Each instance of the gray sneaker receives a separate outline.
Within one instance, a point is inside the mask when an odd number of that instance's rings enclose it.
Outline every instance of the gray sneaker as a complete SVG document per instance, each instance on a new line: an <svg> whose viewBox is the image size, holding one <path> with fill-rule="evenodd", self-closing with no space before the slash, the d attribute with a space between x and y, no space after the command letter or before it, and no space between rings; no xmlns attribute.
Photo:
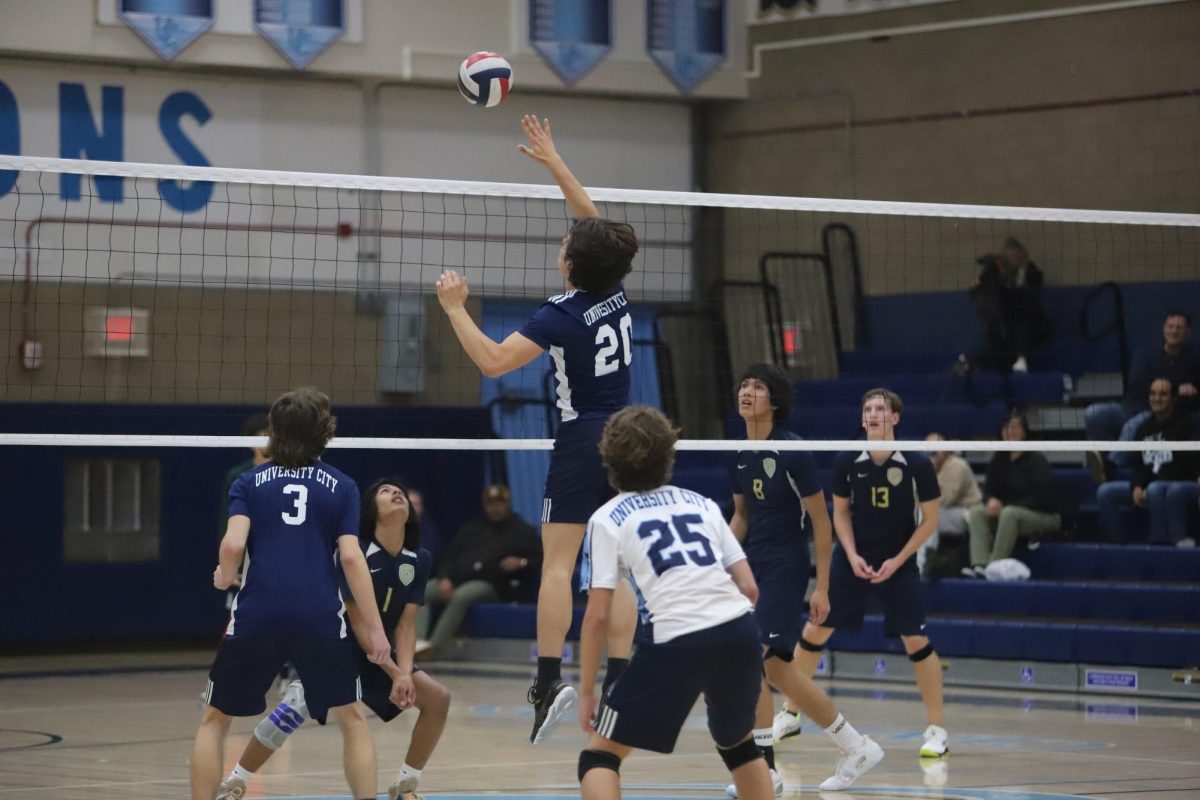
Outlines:
<svg viewBox="0 0 1200 800"><path fill-rule="evenodd" d="M246 782L240 778L230 777L223 781L218 791L216 800L243 800L246 789Z"/></svg>

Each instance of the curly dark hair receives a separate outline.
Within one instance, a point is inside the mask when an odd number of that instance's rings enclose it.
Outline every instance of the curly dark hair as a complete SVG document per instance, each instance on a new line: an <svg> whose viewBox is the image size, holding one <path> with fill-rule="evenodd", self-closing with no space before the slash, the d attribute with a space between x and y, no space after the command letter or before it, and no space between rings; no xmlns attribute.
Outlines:
<svg viewBox="0 0 1200 800"><path fill-rule="evenodd" d="M409 505L409 511L404 531L404 547L415 552L420 547L420 519L412 507L407 485L399 479L391 476L381 478L373 483L363 492L360 513L360 527L359 536L362 541L369 542L373 539L376 525L378 521L378 513L375 501L380 490L385 486L394 486L402 492Z"/></svg>
<svg viewBox="0 0 1200 800"><path fill-rule="evenodd" d="M765 363L758 363L747 367L738 380L738 391L745 381L749 379L759 380L767 387L770 397L770 402L774 409L773 420L776 424L784 424L790 415L793 403L794 393L793 385L783 370L776 366Z"/></svg>
<svg viewBox="0 0 1200 800"><path fill-rule="evenodd" d="M605 425L600 446L601 455L607 471L610 484L618 491L647 491L655 489L667 483L674 468L675 458L674 446L678 437L678 431L666 416L657 410L644 404L625 408L613 415Z"/></svg>
<svg viewBox="0 0 1200 800"><path fill-rule="evenodd" d="M612 291L632 269L632 261L639 248L638 238L632 226L626 223L591 217L576 220L571 227L566 242L564 255L569 262L568 279L573 286L586 292L605 293Z"/></svg>
<svg viewBox="0 0 1200 800"><path fill-rule="evenodd" d="M315 388L304 387L283 394L273 403L268 413L269 429L268 451L273 462L281 466L292 468L307 465L320 458L326 446L336 433L336 418L332 415L329 397Z"/></svg>

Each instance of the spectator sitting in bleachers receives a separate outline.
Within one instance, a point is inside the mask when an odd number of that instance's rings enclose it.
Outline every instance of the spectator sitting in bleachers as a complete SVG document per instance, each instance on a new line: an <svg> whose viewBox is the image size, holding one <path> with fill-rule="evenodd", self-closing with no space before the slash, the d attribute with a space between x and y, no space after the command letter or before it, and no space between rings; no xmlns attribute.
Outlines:
<svg viewBox="0 0 1200 800"><path fill-rule="evenodd" d="M1097 494L1100 526L1111 542L1127 541L1129 531L1122 529L1123 510L1131 504L1140 509L1149 509L1150 543L1192 547L1196 541L1188 532L1189 515L1200 496L1200 467L1194 452L1163 449L1133 453L1137 461L1134 481L1109 481L1100 486ZM1148 394L1149 414L1133 434L1133 441L1185 441L1195 438L1191 418L1179 408L1176 390L1169 378L1158 378L1151 383Z"/></svg>
<svg viewBox="0 0 1200 800"><path fill-rule="evenodd" d="M1162 342L1140 348L1136 352L1131 363L1123 401L1095 403L1086 408L1084 417L1087 439L1099 441L1132 441L1139 425L1149 417L1150 412L1147 404L1151 383L1155 378L1164 377L1170 380L1179 399L1179 413L1190 413L1197 408L1197 386L1200 382L1200 356L1187 340L1190 328L1190 316L1183 311L1174 310L1167 312L1162 331ZM1108 460L1116 466L1133 466L1135 453L1109 453Z"/></svg>
<svg viewBox="0 0 1200 800"><path fill-rule="evenodd" d="M918 566L923 577L929 575L931 561L943 537L958 539L967 533L969 512L982 503L981 493L971 467L962 457L949 451L930 452L931 460L935 468L941 496L939 521L937 530L917 553ZM926 437L927 441L945 441L944 437L935 431Z"/></svg>
<svg viewBox="0 0 1200 800"><path fill-rule="evenodd" d="M1031 261L1024 245L1012 236L1004 241L1002 255L989 254L976 259L983 269L968 295L974 300L985 329L985 341L981 351L970 356L971 364L985 370L1023 372L1028 371L1027 359L1033 347L1045 338L1047 327L1042 301L1044 275L1038 266ZM960 355L960 363L966 366L968 354Z"/></svg>
<svg viewBox="0 0 1200 800"><path fill-rule="evenodd" d="M483 495L484 516L465 524L443 552L438 572L440 578L427 582L425 601L416 620L417 643L415 652L423 654L449 642L459 628L472 604L498 601L531 601L536 598L536 580L540 569L542 554L541 541L535 529L512 511L510 490L504 485L493 485L486 488ZM431 607L445 607L430 635Z"/></svg>
<svg viewBox="0 0 1200 800"><path fill-rule="evenodd" d="M988 467L984 489L985 503L972 509L968 515L970 555L971 564L962 571L966 577L984 577L987 564L1011 556L1018 538L1051 535L1061 529L1061 518L1056 501L1051 466L1043 453L1027 451L1000 451L994 455ZM1020 412L1014 411L1008 417L1000 430L1003 441L1025 441L1028 437L1028 423Z"/></svg>

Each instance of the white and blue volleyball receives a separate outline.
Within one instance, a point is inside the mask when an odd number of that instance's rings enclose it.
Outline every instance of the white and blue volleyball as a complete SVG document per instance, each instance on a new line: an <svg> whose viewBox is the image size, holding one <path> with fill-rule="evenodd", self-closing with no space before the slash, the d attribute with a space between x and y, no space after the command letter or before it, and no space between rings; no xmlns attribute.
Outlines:
<svg viewBox="0 0 1200 800"><path fill-rule="evenodd" d="M459 67L458 88L463 97L472 104L484 107L493 107L500 104L508 95L512 85L513 76L510 64L499 54L491 52L477 52L465 59Z"/></svg>

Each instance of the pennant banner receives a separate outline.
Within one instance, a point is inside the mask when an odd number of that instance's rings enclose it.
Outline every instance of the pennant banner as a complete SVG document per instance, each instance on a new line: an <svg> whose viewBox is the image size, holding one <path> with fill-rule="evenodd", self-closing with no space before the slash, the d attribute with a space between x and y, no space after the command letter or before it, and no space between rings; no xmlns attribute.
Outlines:
<svg viewBox="0 0 1200 800"><path fill-rule="evenodd" d="M304 69L319 55L345 34L345 15L344 0L254 0L254 28L283 55L295 69Z"/></svg>
<svg viewBox="0 0 1200 800"><path fill-rule="evenodd" d="M651 58L683 92L692 91L726 58L726 0L647 0L647 51Z"/></svg>
<svg viewBox="0 0 1200 800"><path fill-rule="evenodd" d="M573 84L604 59L613 47L612 0L530 0L529 9L530 37L531 46L551 67L566 84Z"/></svg>
<svg viewBox="0 0 1200 800"><path fill-rule="evenodd" d="M162 59L171 60L214 24L213 0L119 0L118 10L120 18L145 40Z"/></svg>

